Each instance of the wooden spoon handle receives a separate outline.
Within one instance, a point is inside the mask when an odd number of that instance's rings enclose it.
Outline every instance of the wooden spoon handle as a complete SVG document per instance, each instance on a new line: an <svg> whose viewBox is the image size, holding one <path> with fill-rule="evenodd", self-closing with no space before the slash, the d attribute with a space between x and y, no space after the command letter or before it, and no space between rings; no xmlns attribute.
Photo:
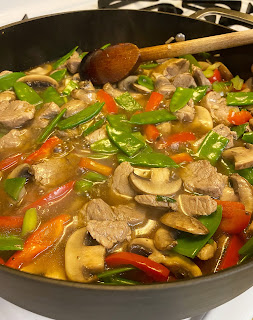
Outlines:
<svg viewBox="0 0 253 320"><path fill-rule="evenodd" d="M177 57L182 55L189 54L193 54L218 50L240 46L249 44L253 44L253 29L250 30L235 32L213 36L195 39L186 41L156 46L153 47L141 48L140 51L141 56L139 61L143 62L150 61L160 59Z"/></svg>

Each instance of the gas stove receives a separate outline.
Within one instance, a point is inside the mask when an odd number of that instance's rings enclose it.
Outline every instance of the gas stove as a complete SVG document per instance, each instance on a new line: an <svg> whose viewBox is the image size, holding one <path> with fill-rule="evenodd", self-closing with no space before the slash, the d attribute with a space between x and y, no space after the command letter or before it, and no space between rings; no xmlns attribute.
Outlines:
<svg viewBox="0 0 253 320"><path fill-rule="evenodd" d="M19 0L9 0L1 3L0 20L0 27L20 20L54 13L83 10L96 9L103 9L108 8L146 10L159 11L189 16L200 10L211 7L224 8L253 15L253 1L241 0L222 1L206 0L161 0L148 0L144 1L134 0L56 0L44 0L39 2L32 0L21 1ZM253 297L253 287L244 293L231 301L200 316L191 318L184 320L253 320L253 307L252 303ZM0 298L0 320L49 320L51 319L40 316L18 307ZM245 23L239 23L233 19L212 15L205 18L209 21L221 24L236 30L242 30L250 26Z"/></svg>

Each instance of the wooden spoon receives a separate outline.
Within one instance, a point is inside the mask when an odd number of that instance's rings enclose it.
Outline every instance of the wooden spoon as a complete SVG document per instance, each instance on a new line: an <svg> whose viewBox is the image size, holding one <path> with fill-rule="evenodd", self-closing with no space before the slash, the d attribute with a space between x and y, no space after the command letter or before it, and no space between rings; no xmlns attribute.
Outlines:
<svg viewBox="0 0 253 320"><path fill-rule="evenodd" d="M213 51L245 45L253 43L253 29L249 30L207 37L180 42L167 44L139 49L136 45L129 43L123 43L110 46L103 50L100 49L90 53L85 57L83 59L80 66L80 76L82 80L91 80L96 85L101 85L108 82L113 83L119 81L127 76L138 67L139 63L160 59L177 57L182 55Z"/></svg>

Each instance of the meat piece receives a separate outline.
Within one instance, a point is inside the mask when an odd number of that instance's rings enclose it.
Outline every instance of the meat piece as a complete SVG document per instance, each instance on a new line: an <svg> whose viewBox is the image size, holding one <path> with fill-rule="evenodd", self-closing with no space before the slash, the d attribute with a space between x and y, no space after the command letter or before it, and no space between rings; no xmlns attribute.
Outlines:
<svg viewBox="0 0 253 320"><path fill-rule="evenodd" d="M67 110L64 115L64 116L62 117L67 118L81 111L87 107L88 105L85 101L73 99L64 104L61 108L61 110L66 108Z"/></svg>
<svg viewBox="0 0 253 320"><path fill-rule="evenodd" d="M4 91L0 93L0 102L5 100L7 101L16 100L16 96L14 92L12 91Z"/></svg>
<svg viewBox="0 0 253 320"><path fill-rule="evenodd" d="M227 201L238 202L239 200L239 198L235 193L234 189L230 187L226 186L224 189L222 194L220 198L221 201Z"/></svg>
<svg viewBox="0 0 253 320"><path fill-rule="evenodd" d="M141 207L134 204L129 204L127 205L119 205L115 207L112 207L113 210L115 215L116 220L121 221L125 221L131 226L132 226L143 223L146 219L146 211L142 208Z"/></svg>
<svg viewBox="0 0 253 320"><path fill-rule="evenodd" d="M79 83L79 88L81 89L76 89L71 92L71 96L75 99L84 101L87 105L90 105L96 102L96 93L95 89L93 85L90 81L83 81Z"/></svg>
<svg viewBox="0 0 253 320"><path fill-rule="evenodd" d="M106 83L103 87L103 90L113 97L114 98L116 98L123 94L124 92L113 87L110 83Z"/></svg>
<svg viewBox="0 0 253 320"><path fill-rule="evenodd" d="M161 217L160 221L164 224L170 227L178 230L187 232L193 234L200 235L204 235L209 233L209 231L200 221L193 217L191 217L179 212L169 212L167 213Z"/></svg>
<svg viewBox="0 0 253 320"><path fill-rule="evenodd" d="M197 257L201 260L208 260L214 257L215 253L217 249L217 243L214 241L211 242L213 243L208 243L201 249L197 255Z"/></svg>
<svg viewBox="0 0 253 320"><path fill-rule="evenodd" d="M92 220L103 221L105 220L114 221L115 219L114 213L110 206L100 198L98 198L92 200L85 204L81 210L81 213L84 217L86 222L87 221Z"/></svg>
<svg viewBox="0 0 253 320"><path fill-rule="evenodd" d="M106 127L105 126L101 127L102 128L96 130L90 134L85 137L84 138L84 139L89 145L97 141L107 138L107 134Z"/></svg>
<svg viewBox="0 0 253 320"><path fill-rule="evenodd" d="M231 123L227 120L230 110L240 111L237 107L231 107L227 106L225 97L221 97L221 96L218 92L212 91L208 93L207 93L205 97L201 100L201 105L207 109L211 114L212 118L214 119L216 123L221 123L228 126L231 126Z"/></svg>
<svg viewBox="0 0 253 320"><path fill-rule="evenodd" d="M161 201L157 201L156 198L158 196L154 195L136 195L134 199L136 199L134 200L140 204L152 207L161 208L170 208L173 210L178 210L174 208L176 203L172 203Z"/></svg>
<svg viewBox="0 0 253 320"><path fill-rule="evenodd" d="M181 109L176 112L176 115L179 121L182 122L191 122L193 121L195 116L195 112L194 103L192 99L190 99L188 103Z"/></svg>
<svg viewBox="0 0 253 320"><path fill-rule="evenodd" d="M165 77L169 79L173 78L178 75L189 71L190 63L188 60L184 59L172 59L167 62L164 62L168 64L166 68L163 73Z"/></svg>
<svg viewBox="0 0 253 320"><path fill-rule="evenodd" d="M205 76L200 68L196 66L192 65L192 74L194 79L198 86L203 86L207 85L210 89L211 86L211 83L210 82Z"/></svg>
<svg viewBox="0 0 253 320"><path fill-rule="evenodd" d="M87 229L91 236L98 242L106 248L108 249L112 248L115 243L120 242L124 242L122 241L127 240L129 241L131 237L131 230L127 223L124 221L107 221L109 220L102 221L90 220L87 225Z"/></svg>
<svg viewBox="0 0 253 320"><path fill-rule="evenodd" d="M183 73L178 75L173 79L172 83L175 87L179 87L186 88L195 87L197 86L195 81L191 74L189 73Z"/></svg>
<svg viewBox="0 0 253 320"><path fill-rule="evenodd" d="M237 147L226 150L222 153L222 157L225 159L230 160L234 160L235 165L235 169L238 170L247 168L251 168L253 165L253 146L251 145L247 145L248 148L244 147Z"/></svg>
<svg viewBox="0 0 253 320"><path fill-rule="evenodd" d="M171 83L166 77L160 74L154 74L156 73L152 74L156 77L156 79L154 83L156 91L163 95L166 99L167 99L171 98L176 89L177 88L173 85Z"/></svg>
<svg viewBox="0 0 253 320"><path fill-rule="evenodd" d="M196 216L209 215L215 211L216 211L217 207L217 203L209 196L199 196L183 194L179 196L177 200L178 206L178 210L187 215L192 216Z"/></svg>
<svg viewBox="0 0 253 320"><path fill-rule="evenodd" d="M11 101L10 101L5 100L0 102L0 124L7 128L15 128L19 127L23 125L28 121L32 119L33 119L35 112L35 106L28 103L28 102L19 100Z"/></svg>
<svg viewBox="0 0 253 320"><path fill-rule="evenodd" d="M184 182L185 188L192 192L209 195L214 198L218 198L220 197L227 182L227 177L217 172L217 169L211 165L209 161L205 160L201 160L190 163L182 170L181 176Z"/></svg>
<svg viewBox="0 0 253 320"><path fill-rule="evenodd" d="M82 59L80 58L79 54L75 51L71 57L67 60L66 65L69 72L73 74L77 72Z"/></svg>
<svg viewBox="0 0 253 320"><path fill-rule="evenodd" d="M72 171L73 169L68 159L64 158L51 158L46 161L33 165L32 164L32 168L34 171L35 180L43 186L54 187L62 184L72 176Z"/></svg>
<svg viewBox="0 0 253 320"><path fill-rule="evenodd" d="M34 122L33 120L32 128L36 129L40 128L44 128L48 125L49 121L50 120L54 118L60 111L60 110L59 106L55 103L54 102L50 102L43 105L43 106L35 115Z"/></svg>
<svg viewBox="0 0 253 320"><path fill-rule="evenodd" d="M122 162L115 170L112 179L112 189L115 193L123 196L132 197L135 195L135 191L132 189L128 179L129 175L133 172L133 168L130 164L129 162Z"/></svg>
<svg viewBox="0 0 253 320"><path fill-rule="evenodd" d="M244 204L245 208L246 211L252 213L253 211L253 188L249 182L244 178L240 176L240 175L236 173L237 174L232 174L229 178L231 182L236 194L239 196L240 202L242 202Z"/></svg>
<svg viewBox="0 0 253 320"><path fill-rule="evenodd" d="M177 245L177 241L175 239L173 234L170 230L163 228L159 228L156 232L154 238L154 244L157 249L162 251L171 249L175 246Z"/></svg>
<svg viewBox="0 0 253 320"><path fill-rule="evenodd" d="M0 152L2 152L6 150L18 150L24 147L29 141L31 137L30 136L30 131L26 129L21 130L13 129L1 138L0 139Z"/></svg>

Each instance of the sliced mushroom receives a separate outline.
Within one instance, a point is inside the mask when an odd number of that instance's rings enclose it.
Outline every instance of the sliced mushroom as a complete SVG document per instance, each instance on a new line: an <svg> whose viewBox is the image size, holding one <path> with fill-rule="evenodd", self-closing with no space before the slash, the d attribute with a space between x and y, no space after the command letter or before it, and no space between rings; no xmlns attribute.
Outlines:
<svg viewBox="0 0 253 320"><path fill-rule="evenodd" d="M199 235L204 235L209 233L209 231L201 222L194 218L179 212L169 212L167 213L161 217L160 221L164 224L175 229L186 232Z"/></svg>
<svg viewBox="0 0 253 320"><path fill-rule="evenodd" d="M128 247L130 252L133 252L138 254L142 253L144 255L149 255L155 252L158 252L154 245L154 243L152 239L146 238L135 238L130 242Z"/></svg>
<svg viewBox="0 0 253 320"><path fill-rule="evenodd" d="M37 67L32 69L27 72L28 75L34 74L39 75L45 75L49 74L52 70L52 66L49 64L44 64L43 66Z"/></svg>
<svg viewBox="0 0 253 320"><path fill-rule="evenodd" d="M246 179L242 177L238 174L233 174L230 176L230 180L234 189L236 194L239 196L240 202L242 202L244 204L245 208L246 211L252 213L253 209L253 189L251 185Z"/></svg>
<svg viewBox="0 0 253 320"><path fill-rule="evenodd" d="M69 279L73 281L89 283L90 282L96 281L97 278L95 274L103 271L104 269L105 248L101 245L91 246L86 246L87 229L84 227L74 232L70 237L67 242L65 250L65 267L66 273Z"/></svg>
<svg viewBox="0 0 253 320"><path fill-rule="evenodd" d="M249 146L249 148L241 147L229 148L231 149L226 150L222 153L222 157L225 159L230 160L234 160L235 165L235 169L238 170L252 167L253 165L253 146Z"/></svg>
<svg viewBox="0 0 253 320"><path fill-rule="evenodd" d="M146 94L151 93L152 90L151 90L144 86L140 85L136 83L132 83L134 84L132 85L135 90L141 93Z"/></svg>
<svg viewBox="0 0 253 320"><path fill-rule="evenodd" d="M30 178L33 173L32 167L28 164L25 163L18 166L8 175L7 179L15 178L20 177L24 177L27 181Z"/></svg>
<svg viewBox="0 0 253 320"><path fill-rule="evenodd" d="M222 194L220 198L221 201L229 201L238 202L239 200L239 198L235 193L234 189L230 187L226 186L224 189Z"/></svg>
<svg viewBox="0 0 253 320"><path fill-rule="evenodd" d="M20 82L24 82L33 87L45 87L52 86L57 88L58 86L58 82L54 79L49 76L38 74L30 74L32 75L27 75L18 79L17 81Z"/></svg>
<svg viewBox="0 0 253 320"><path fill-rule="evenodd" d="M178 244L174 237L173 232L167 229L163 228L159 228L156 232L154 238L154 244L157 249L162 251L171 249Z"/></svg>
<svg viewBox="0 0 253 320"><path fill-rule="evenodd" d="M233 75L227 67L222 63L221 62L218 68L218 70L219 70L222 77L225 81L230 81L233 77Z"/></svg>
<svg viewBox="0 0 253 320"><path fill-rule="evenodd" d="M133 84L137 81L138 77L139 76L130 75L132 76L129 76L122 80L118 83L118 88L122 91L129 91L133 90Z"/></svg>
<svg viewBox="0 0 253 320"><path fill-rule="evenodd" d="M139 228L136 228L134 231L134 236L137 237L146 237L151 235L158 226L158 224L157 220L149 219L148 219L145 225Z"/></svg>
<svg viewBox="0 0 253 320"><path fill-rule="evenodd" d="M137 192L146 194L161 195L171 195L177 193L181 189L182 183L181 177L176 180L170 180L170 170L167 168L151 168L151 179L146 179L138 176L134 173L131 173L129 177L129 181Z"/></svg>
<svg viewBox="0 0 253 320"><path fill-rule="evenodd" d="M202 134L209 132L213 127L213 121L210 112L205 108L201 106L195 106L195 117L191 125L191 127L195 130L202 130L200 131L204 133Z"/></svg>
<svg viewBox="0 0 253 320"><path fill-rule="evenodd" d="M207 243L199 252L197 255L197 257L201 260L208 260L214 257L215 253L217 249L217 243L214 241L210 242L212 243Z"/></svg>

